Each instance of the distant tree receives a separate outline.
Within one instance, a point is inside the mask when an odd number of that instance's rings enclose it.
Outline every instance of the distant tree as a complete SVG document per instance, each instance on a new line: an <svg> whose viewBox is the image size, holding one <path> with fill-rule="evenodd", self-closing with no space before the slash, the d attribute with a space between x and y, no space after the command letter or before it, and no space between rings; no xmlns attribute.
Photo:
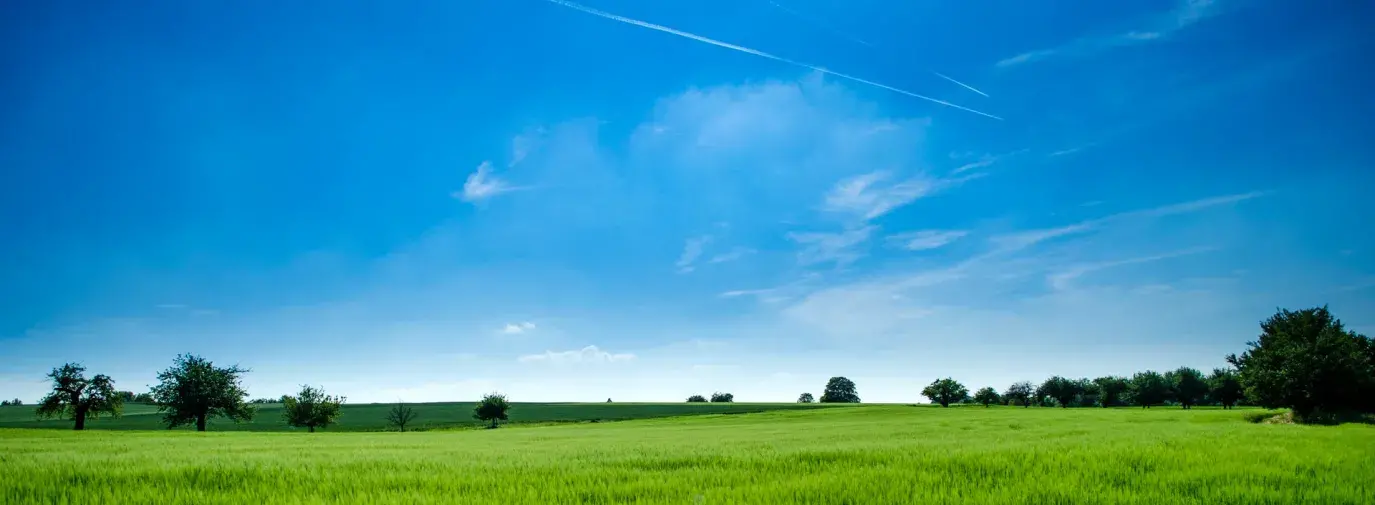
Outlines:
<svg viewBox="0 0 1375 505"><path fill-rule="evenodd" d="M704 403L708 401L704 396L700 395L692 395L687 398L687 402L692 403Z"/></svg>
<svg viewBox="0 0 1375 505"><path fill-rule="evenodd" d="M251 420L256 410L244 400L248 394L241 385L242 376L249 371L235 366L221 368L199 356L184 354L176 357L173 366L158 374L159 384L152 388L152 395L169 429L194 423L197 431L205 431L208 419L222 416L238 422Z"/></svg>
<svg viewBox="0 0 1375 505"><path fill-rule="evenodd" d="M710 396L710 402L715 403L729 403L733 402L733 394L729 393L715 392Z"/></svg>
<svg viewBox="0 0 1375 505"><path fill-rule="evenodd" d="M0 400L0 407L8 406L12 405L10 400Z"/></svg>
<svg viewBox="0 0 1375 505"><path fill-rule="evenodd" d="M1305 420L1317 413L1333 414L1357 410L1375 410L1375 354L1375 345L1365 336L1349 330L1324 307L1296 311L1282 310L1261 323L1262 332L1257 341L1248 342L1249 349L1240 355L1229 355L1227 359L1237 370L1246 397L1261 406L1269 408L1291 408L1296 416Z"/></svg>
<svg viewBox="0 0 1375 505"><path fill-rule="evenodd" d="M1003 396L1009 403L1009 405L1020 404L1024 407L1029 407L1031 403L1035 388L1030 382L1024 381L1014 383L1008 387Z"/></svg>
<svg viewBox="0 0 1375 505"><path fill-rule="evenodd" d="M118 391L116 394L118 395L123 403L132 403L135 396L134 392L128 391Z"/></svg>
<svg viewBox="0 0 1375 505"><path fill-rule="evenodd" d="M1235 371L1229 369L1215 368L1212 373L1207 379L1209 390L1209 398L1221 405L1225 409L1229 409L1236 405L1243 397L1243 388Z"/></svg>
<svg viewBox="0 0 1375 505"><path fill-rule="evenodd" d="M606 403L612 403L612 399L610 398L609 397L606 401Z"/></svg>
<svg viewBox="0 0 1375 505"><path fill-rule="evenodd" d="M476 406L474 410L474 418L481 420L490 422L490 428L498 428L498 421L504 421L508 420L508 412L510 405L505 395L494 392L484 396Z"/></svg>
<svg viewBox="0 0 1375 505"><path fill-rule="evenodd" d="M1146 371L1135 374L1130 381L1128 392L1133 404L1148 408L1153 405L1162 404L1169 399L1171 389L1169 383L1165 377L1155 371Z"/></svg>
<svg viewBox="0 0 1375 505"><path fill-rule="evenodd" d="M999 403L1000 398L996 390L990 387L984 387L977 391L974 396L974 400L986 407L993 403Z"/></svg>
<svg viewBox="0 0 1375 505"><path fill-rule="evenodd" d="M1073 379L1075 388L1078 392L1073 401L1073 405L1079 407L1092 407L1098 404L1099 391L1096 384L1091 380L1087 378Z"/></svg>
<svg viewBox="0 0 1375 505"><path fill-rule="evenodd" d="M329 425L335 423L341 414L341 407L345 400L342 396L328 396L323 389L307 385L303 385L297 395L287 397L284 403L283 416L289 426L298 427L306 427L310 433L315 432L316 428L324 429Z"/></svg>
<svg viewBox="0 0 1375 505"><path fill-rule="evenodd" d="M122 414L123 401L114 387L114 381L104 374L96 375L88 380L84 375L85 367L79 364L69 363L53 369L47 376L52 382L52 391L40 401L35 414L40 418L50 418L63 417L74 421L74 430L83 430L87 417L96 418L105 413L117 418Z"/></svg>
<svg viewBox="0 0 1375 505"><path fill-rule="evenodd" d="M1039 396L1051 398L1062 408L1068 407L1082 391L1082 383L1059 376L1053 376L1045 381L1038 389Z"/></svg>
<svg viewBox="0 0 1375 505"><path fill-rule="evenodd" d="M857 393L856 387L854 383L845 377L833 377L828 380L820 399L820 403L860 403L860 398Z"/></svg>
<svg viewBox="0 0 1375 505"><path fill-rule="evenodd" d="M812 394L808 392L803 392L798 398L797 403L814 403L814 398Z"/></svg>
<svg viewBox="0 0 1375 505"><path fill-rule="evenodd" d="M399 431L404 432L408 424L415 419L416 415L411 407L399 402L389 410L386 416L388 425L397 428Z"/></svg>
<svg viewBox="0 0 1375 505"><path fill-rule="evenodd" d="M968 397L968 390L961 384L951 378L936 379L935 381L922 390L921 394L927 397L933 403L939 404L943 407L947 407L952 403L957 403Z"/></svg>
<svg viewBox="0 0 1375 505"><path fill-rule="evenodd" d="M1165 377L1170 386L1171 395L1184 409L1188 409L1204 400L1208 392L1208 386L1201 371L1188 367L1183 367L1166 373Z"/></svg>
<svg viewBox="0 0 1375 505"><path fill-rule="evenodd" d="M22 406L24 402L17 398L13 400L6 400L0 401L0 406Z"/></svg>
<svg viewBox="0 0 1375 505"><path fill-rule="evenodd" d="M1123 396L1126 392L1128 388L1128 381L1126 378L1114 376L1106 376L1094 379L1093 382L1098 394L1097 399L1099 404L1104 407L1112 406L1121 404L1123 400Z"/></svg>
<svg viewBox="0 0 1375 505"><path fill-rule="evenodd" d="M146 393L139 393L135 395L132 401L135 403L149 404L156 403L151 393L144 392Z"/></svg>

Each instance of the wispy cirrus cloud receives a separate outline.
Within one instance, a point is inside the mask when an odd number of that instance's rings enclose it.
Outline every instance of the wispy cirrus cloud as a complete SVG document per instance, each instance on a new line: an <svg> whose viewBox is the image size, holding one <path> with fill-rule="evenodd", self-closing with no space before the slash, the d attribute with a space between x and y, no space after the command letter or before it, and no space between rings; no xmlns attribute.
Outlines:
<svg viewBox="0 0 1375 505"><path fill-rule="evenodd" d="M1264 196L1269 193L1262 191L1218 196L1152 208L1119 213L1058 227L1023 231L996 236L991 239L997 250L1001 252L1009 252L1026 248L1045 241L1065 236L1088 232L1110 223L1132 219L1161 217L1170 215L1190 213L1214 207L1236 203Z"/></svg>
<svg viewBox="0 0 1375 505"><path fill-rule="evenodd" d="M637 357L630 353L613 353L601 350L596 345L589 345L581 349L557 352L549 351L539 354L522 355L516 359L522 363L541 363L562 364L585 363L610 363L632 361Z"/></svg>
<svg viewBox="0 0 1375 505"><path fill-rule="evenodd" d="M684 247L675 265L679 273L689 273L695 270L694 264L703 253L704 247L712 241L713 237L709 235L688 238L685 242Z"/></svg>
<svg viewBox="0 0 1375 505"><path fill-rule="evenodd" d="M505 181L493 175L491 163L484 160L475 171L468 176L461 191L454 192L452 196L466 202L475 203L489 199L503 193L519 190L524 188L512 186Z"/></svg>
<svg viewBox="0 0 1375 505"><path fill-rule="evenodd" d="M709 261L710 264L723 263L735 261L756 253L756 250L749 248L736 246L730 250L730 251L713 256Z"/></svg>
<svg viewBox="0 0 1375 505"><path fill-rule="evenodd" d="M911 251L917 251L935 249L945 246L969 234L966 230L920 230L916 231L895 234L887 236L886 239L889 243Z"/></svg>
<svg viewBox="0 0 1375 505"><path fill-rule="evenodd" d="M924 197L932 195L940 191L957 186L982 175L976 174L950 179L939 179L922 176L911 177L895 182L890 182L893 174L887 171L874 171L841 180L825 195L822 208L831 212L851 214L865 221L872 220Z"/></svg>
<svg viewBox="0 0 1375 505"><path fill-rule="evenodd" d="M1221 9L1215 0L1183 0L1176 8L1162 15L1156 16L1141 29L1127 31L1105 36L1091 36L1078 39L1059 47L1029 51L998 61L995 66L1001 68L1012 67L1056 57L1083 57L1103 52L1113 48L1141 44L1165 39L1177 32L1220 13Z"/></svg>
<svg viewBox="0 0 1375 505"><path fill-rule="evenodd" d="M506 324L501 331L504 334L512 335L517 334L521 334L533 331L537 329L536 323L528 321L523 322Z"/></svg>
<svg viewBox="0 0 1375 505"><path fill-rule="evenodd" d="M1073 281L1087 274L1106 269L1123 266L1153 262L1210 252L1218 249L1214 247L1197 247L1188 249L1160 254L1140 257L1075 265L1047 276L1048 285L1055 290L1065 290L1070 288Z"/></svg>
<svg viewBox="0 0 1375 505"><path fill-rule="evenodd" d="M825 263L833 263L837 266L843 266L856 260L864 255L855 250L856 247L866 242L877 227L870 225L835 233L815 232L793 232L787 234L787 238L800 245L802 249L797 254L798 263L802 266Z"/></svg>
<svg viewBox="0 0 1375 505"><path fill-rule="evenodd" d="M954 175L959 174L974 169L987 167L1006 159L1028 152L1028 149L1022 149L1017 151L996 155L986 154L981 156L975 161L966 163L953 169L950 174Z"/></svg>

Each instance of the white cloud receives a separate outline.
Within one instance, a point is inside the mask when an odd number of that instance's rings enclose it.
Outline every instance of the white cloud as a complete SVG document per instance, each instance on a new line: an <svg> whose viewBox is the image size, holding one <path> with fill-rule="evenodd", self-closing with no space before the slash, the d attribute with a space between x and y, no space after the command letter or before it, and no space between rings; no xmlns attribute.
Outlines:
<svg viewBox="0 0 1375 505"><path fill-rule="evenodd" d="M951 171L952 175L961 173L978 168L984 168L992 165L1010 157L1016 156L1028 152L1027 148L1017 151L996 155L985 154L981 156L975 161L966 163L957 167Z"/></svg>
<svg viewBox="0 0 1375 505"><path fill-rule="evenodd" d="M889 235L886 239L890 242L908 250L915 251L934 249L942 247L967 235L968 231L960 230L923 230Z"/></svg>
<svg viewBox="0 0 1375 505"><path fill-rule="evenodd" d="M1219 196L1135 211L1124 212L1060 227L1023 231L996 236L990 239L1000 252L1009 252L1026 248L1051 239L1091 231L1106 224L1138 218L1154 218L1195 212L1218 206L1226 205L1264 196L1267 192L1256 191L1247 193Z"/></svg>
<svg viewBox="0 0 1375 505"><path fill-rule="evenodd" d="M470 203L476 203L503 193L517 190L521 188L511 186L504 181L491 174L492 170L490 162L484 161L473 173L468 176L461 192L455 192L452 196Z"/></svg>
<svg viewBox="0 0 1375 505"><path fill-rule="evenodd" d="M714 264L735 261L757 252L753 249L742 247L735 247L729 251L712 257L709 262Z"/></svg>
<svg viewBox="0 0 1375 505"><path fill-rule="evenodd" d="M830 211L855 214L865 220L873 219L936 191L939 187L939 182L924 178L913 178L887 185L882 184L891 177L890 173L883 171L876 171L839 181L825 197L825 208Z"/></svg>
<svg viewBox="0 0 1375 505"><path fill-rule="evenodd" d="M635 355L628 353L612 353L604 351L592 344L579 350L574 350L558 352L550 351L540 354L535 354L520 356L517 360L523 363L606 363L630 361L635 359Z"/></svg>
<svg viewBox="0 0 1375 505"><path fill-rule="evenodd" d="M864 255L854 249L868 240L871 234L878 227L872 226L866 226L859 228L846 230L838 233L804 232L792 232L787 234L787 238L802 246L797 257L800 265L808 265L820 263L834 262L838 266L843 266L856 260Z"/></svg>
<svg viewBox="0 0 1375 505"><path fill-rule="evenodd" d="M1114 267L1146 263L1208 252L1217 249L1210 247L1200 247L1156 255L1118 260L1075 265L1067 269L1048 275L1047 280L1050 287L1056 290L1069 290L1073 281L1086 274Z"/></svg>
<svg viewBox="0 0 1375 505"><path fill-rule="evenodd" d="M534 322L524 321L526 322L513 323L509 323L504 326L501 333L508 334L520 334L533 331L538 327Z"/></svg>
<svg viewBox="0 0 1375 505"><path fill-rule="evenodd" d="M997 62L994 66L1002 68L1016 66L1059 56L1086 56L1096 54L1117 47L1140 44L1165 39L1177 32L1220 13L1219 9L1214 0L1184 0L1181 4L1169 12L1155 18L1148 23L1149 28L1141 30L1132 30L1106 36L1093 36L1081 38L1056 48L1029 51Z"/></svg>
<svg viewBox="0 0 1375 505"><path fill-rule="evenodd" d="M702 236L689 238L685 241L684 248L678 260L675 264L679 273L690 273L695 269L694 264L702 254L705 246L711 242L713 238L707 234Z"/></svg>

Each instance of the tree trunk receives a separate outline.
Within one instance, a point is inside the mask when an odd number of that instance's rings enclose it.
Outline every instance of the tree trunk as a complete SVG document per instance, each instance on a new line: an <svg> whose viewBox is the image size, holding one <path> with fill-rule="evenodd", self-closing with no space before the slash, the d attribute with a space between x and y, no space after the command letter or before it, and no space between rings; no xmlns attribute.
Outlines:
<svg viewBox="0 0 1375 505"><path fill-rule="evenodd" d="M73 417L75 422L74 426L74 430L81 431L79 430L84 430L87 413L86 409L77 409L74 413Z"/></svg>
<svg viewBox="0 0 1375 505"><path fill-rule="evenodd" d="M202 432L206 431L206 416L202 414L197 416L196 421L196 427L197 431Z"/></svg>
<svg viewBox="0 0 1375 505"><path fill-rule="evenodd" d="M492 420L491 418L491 423L490 428L494 429L497 428L497 419L493 418Z"/></svg>
<svg viewBox="0 0 1375 505"><path fill-rule="evenodd" d="M308 428L308 433L313 433L315 432L315 428L313 425L309 425Z"/></svg>

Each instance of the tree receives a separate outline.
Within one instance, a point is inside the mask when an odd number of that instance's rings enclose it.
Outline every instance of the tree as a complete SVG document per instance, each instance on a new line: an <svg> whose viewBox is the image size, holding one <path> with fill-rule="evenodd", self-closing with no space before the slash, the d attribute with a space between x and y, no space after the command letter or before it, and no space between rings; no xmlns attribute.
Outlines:
<svg viewBox="0 0 1375 505"><path fill-rule="evenodd" d="M1166 373L1165 377L1170 386L1171 395L1184 409L1188 409L1204 400L1208 392L1208 386L1201 372L1189 367L1182 367L1176 370Z"/></svg>
<svg viewBox="0 0 1375 505"><path fill-rule="evenodd" d="M845 377L833 377L828 380L820 399L820 403L860 403L860 398L857 393L856 387L854 383Z"/></svg>
<svg viewBox="0 0 1375 505"><path fill-rule="evenodd" d="M716 392L711 395L710 402L715 403L733 403L733 394L727 393Z"/></svg>
<svg viewBox="0 0 1375 505"><path fill-rule="evenodd" d="M1122 399L1128 388L1128 380L1122 377L1110 376L1095 378L1093 382L1098 394L1098 403L1105 408L1123 403Z"/></svg>
<svg viewBox="0 0 1375 505"><path fill-rule="evenodd" d="M814 403L814 398L812 394L808 392L803 392L798 398L797 403Z"/></svg>
<svg viewBox="0 0 1375 505"><path fill-rule="evenodd" d="M974 396L974 400L986 407L993 403L999 403L1000 398L996 390L990 387L984 387L977 391Z"/></svg>
<svg viewBox="0 0 1375 505"><path fill-rule="evenodd" d="M1308 418L1316 413L1335 414L1346 411L1375 409L1375 354L1371 340L1365 336L1345 329L1344 325L1324 307L1296 311L1282 310L1261 323L1262 332L1257 341L1248 342L1249 349L1240 355L1229 355L1227 359L1237 370L1246 398L1268 409L1284 407L1292 409L1297 418Z"/></svg>
<svg viewBox="0 0 1375 505"><path fill-rule="evenodd" d="M416 415L411 407L407 406L403 403L397 403L387 414L386 419L389 425L397 428L399 431L404 432L408 424L415 419Z"/></svg>
<svg viewBox="0 0 1375 505"><path fill-rule="evenodd" d="M328 396L323 389L304 385L296 396L287 396L284 404L283 417L289 426L298 427L306 427L311 434L317 427L323 429L336 422L341 413L341 405L346 401L343 396Z"/></svg>
<svg viewBox="0 0 1375 505"><path fill-rule="evenodd" d="M485 421L490 421L490 428L494 429L498 427L498 421L504 421L508 420L508 412L510 405L505 395L494 392L484 396L476 406L474 410L474 418Z"/></svg>
<svg viewBox="0 0 1375 505"><path fill-rule="evenodd" d="M39 402L36 414L39 418L65 417L74 421L74 430L84 430L86 418L97 418L102 414L108 414L115 418L122 414L123 401L114 387L114 381L106 375L99 374L88 380L84 375L85 367L79 364L69 363L53 369L47 376L52 382L52 391ZM15 400L16 404L23 403Z"/></svg>
<svg viewBox="0 0 1375 505"><path fill-rule="evenodd" d="M152 388L152 395L169 429L194 423L197 431L205 431L208 419L216 417L227 417L236 423L251 420L256 410L244 400L247 395L240 382L243 375L249 371L235 366L220 368L200 356L184 354L176 357L173 366L159 373L157 377L160 383Z"/></svg>
<svg viewBox="0 0 1375 505"><path fill-rule="evenodd" d="M132 391L117 391L116 395L117 394L120 398L122 402L127 403L132 403L134 399L135 395Z"/></svg>
<svg viewBox="0 0 1375 505"><path fill-rule="evenodd" d="M1038 389L1038 396L1051 398L1063 408L1067 407L1074 401L1077 396L1083 393L1081 383L1059 376L1053 376L1045 381Z"/></svg>
<svg viewBox="0 0 1375 505"><path fill-rule="evenodd" d="M152 393L137 393L133 399L133 403L151 404L155 403L155 400L151 394Z"/></svg>
<svg viewBox="0 0 1375 505"><path fill-rule="evenodd" d="M933 403L937 403L944 407L948 407L950 403L956 403L961 401L968 397L968 390L961 384L951 378L936 379L935 381L922 390L921 394L927 397Z"/></svg>
<svg viewBox="0 0 1375 505"><path fill-rule="evenodd" d="M1014 383L1008 387L1003 396L1010 404L1019 403L1024 407L1029 407L1034 391L1034 387L1030 382L1024 381Z"/></svg>
<svg viewBox="0 0 1375 505"><path fill-rule="evenodd" d="M692 403L703 403L707 402L707 399L701 395L692 395L687 398L687 402Z"/></svg>
<svg viewBox="0 0 1375 505"><path fill-rule="evenodd" d="M20 406L24 405L23 401L17 398L10 400L0 401L0 406Z"/></svg>
<svg viewBox="0 0 1375 505"><path fill-rule="evenodd" d="M1236 405L1243 397L1243 387L1235 371L1228 369L1216 368L1207 379L1209 390L1209 399L1223 406L1224 409L1229 409Z"/></svg>
<svg viewBox="0 0 1375 505"><path fill-rule="evenodd" d="M1133 403L1147 409L1153 405L1158 405L1163 403L1169 398L1170 388L1169 382L1159 373L1152 371L1138 372L1133 376L1129 384L1128 392Z"/></svg>

